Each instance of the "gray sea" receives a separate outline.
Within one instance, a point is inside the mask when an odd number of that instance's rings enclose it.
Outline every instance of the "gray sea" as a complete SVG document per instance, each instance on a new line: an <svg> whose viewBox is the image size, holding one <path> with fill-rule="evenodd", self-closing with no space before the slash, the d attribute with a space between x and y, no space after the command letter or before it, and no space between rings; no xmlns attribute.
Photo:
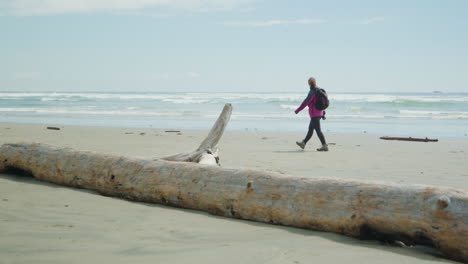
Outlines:
<svg viewBox="0 0 468 264"><path fill-rule="evenodd" d="M293 111L304 99L307 93L140 93L94 93L72 92L0 92L0 122L45 124L52 125L69 125L185 129L209 129L222 109L225 103L231 103L234 109L228 129L246 131L303 131L307 129L309 117L306 109L297 116ZM403 93L335 93L329 92L330 106L327 110L326 120L322 121L322 131L336 133L365 133L386 136L443 137L468 138L468 93Z"/></svg>

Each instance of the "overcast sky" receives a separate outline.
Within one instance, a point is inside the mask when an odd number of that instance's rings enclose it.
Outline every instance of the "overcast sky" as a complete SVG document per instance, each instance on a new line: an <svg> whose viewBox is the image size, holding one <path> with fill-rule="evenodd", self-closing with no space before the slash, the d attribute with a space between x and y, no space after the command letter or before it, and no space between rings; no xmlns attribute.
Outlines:
<svg viewBox="0 0 468 264"><path fill-rule="evenodd" d="M0 91L101 91L190 92L205 91L228 92L300 92L307 88L307 77L316 76L319 85L330 91L343 92L431 92L435 90L450 92L468 92L468 83L464 77L468 75L468 0L391 0L387 1L363 0L332 0L326 1L300 0L0 0Z"/></svg>

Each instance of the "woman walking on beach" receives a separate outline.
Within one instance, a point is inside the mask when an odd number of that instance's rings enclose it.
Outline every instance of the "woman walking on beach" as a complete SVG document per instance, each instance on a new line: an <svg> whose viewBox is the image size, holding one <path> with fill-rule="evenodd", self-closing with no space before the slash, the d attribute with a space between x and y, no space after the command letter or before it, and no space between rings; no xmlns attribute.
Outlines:
<svg viewBox="0 0 468 264"><path fill-rule="evenodd" d="M297 114L301 111L307 106L309 107L309 111L310 121L307 136L301 141L296 141L296 144L303 149L312 136L314 130L315 130L321 142L322 146L316 150L319 151L328 151L328 146L326 142L325 138L321 130L320 124L320 120L324 115L324 110L319 110L315 107L315 103L317 99L316 94L319 88L317 87L315 78L311 77L308 81L309 87L310 85L310 90L307 97L302 103L294 112Z"/></svg>

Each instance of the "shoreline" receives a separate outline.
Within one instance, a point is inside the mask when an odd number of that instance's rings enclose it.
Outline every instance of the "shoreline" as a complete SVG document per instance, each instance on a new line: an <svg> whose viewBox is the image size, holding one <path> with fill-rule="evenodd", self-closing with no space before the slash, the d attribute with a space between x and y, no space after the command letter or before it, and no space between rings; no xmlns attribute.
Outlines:
<svg viewBox="0 0 468 264"><path fill-rule="evenodd" d="M207 126L204 128L192 128L188 129L181 127L168 127L136 126L110 125L108 124L104 125L86 124L72 125L60 123L30 123L0 122L1 125L6 125L11 124L12 126L19 125L45 126L68 127L79 127L102 128L127 129L154 130L180 130L201 132L210 130L212 126ZM399 137L427 138L442 139L468 140L468 134L461 134L457 136L432 136L397 132L399 133L384 133L368 131L363 129L363 130L359 132L349 131L351 132L332 131L325 126L327 125L322 125L324 134L343 135L364 135L379 137L387 136L392 137L392 136ZM231 132L245 132L268 133L291 134L305 134L307 131L308 121L304 119L303 125L303 129L299 130L281 130L279 129L275 130L271 129L247 128L249 127L241 128L231 128L227 125L226 131Z"/></svg>
<svg viewBox="0 0 468 264"><path fill-rule="evenodd" d="M133 202L99 195L93 192L56 185L18 176L0 174L0 228L3 238L0 242L0 252L5 262L40 263L60 262L75 263L104 260L115 263L134 261L141 263L185 263L189 262L212 263L314 263L394 263L400 261L404 263L457 263L443 258L436 250L423 247L396 247L373 241L363 241L339 235L212 216L206 213L151 204ZM219 144L222 167L268 170L296 177L330 178L402 184L420 184L468 190L468 139L444 139L434 143L393 141L385 141L368 134L326 134L331 150L325 153L314 151L320 142L315 134L304 152L294 144L304 134L295 132L286 133L255 131L226 131ZM0 144L27 141L41 142L61 146L140 158L155 158L196 149L209 130L182 130L178 132L167 132L163 129L72 126L60 126L60 130L48 130L45 125L0 123Z"/></svg>

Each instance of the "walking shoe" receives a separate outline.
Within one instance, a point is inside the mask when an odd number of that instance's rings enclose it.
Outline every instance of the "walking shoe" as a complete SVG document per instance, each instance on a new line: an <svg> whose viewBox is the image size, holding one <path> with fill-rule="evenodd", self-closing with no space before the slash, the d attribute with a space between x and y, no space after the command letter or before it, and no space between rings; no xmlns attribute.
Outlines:
<svg viewBox="0 0 468 264"><path fill-rule="evenodd" d="M317 151L328 151L329 149L328 150L328 145L327 144L323 144L322 147L317 149Z"/></svg>
<svg viewBox="0 0 468 264"><path fill-rule="evenodd" d="M306 144L304 141L296 141L296 144L302 149L304 149Z"/></svg>

